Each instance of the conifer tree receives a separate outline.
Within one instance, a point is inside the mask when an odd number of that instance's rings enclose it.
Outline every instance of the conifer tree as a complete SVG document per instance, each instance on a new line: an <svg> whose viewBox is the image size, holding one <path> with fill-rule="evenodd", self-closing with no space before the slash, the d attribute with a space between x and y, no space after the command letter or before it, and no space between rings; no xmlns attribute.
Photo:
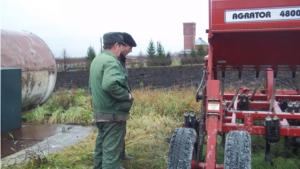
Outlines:
<svg viewBox="0 0 300 169"><path fill-rule="evenodd" d="M204 47L200 45L197 50L197 55L201 57L207 55L207 52L202 48Z"/></svg>
<svg viewBox="0 0 300 169"><path fill-rule="evenodd" d="M166 57L164 60L166 60L164 62L166 66L170 66L172 64L171 53L169 52L167 52Z"/></svg>
<svg viewBox="0 0 300 169"><path fill-rule="evenodd" d="M197 55L195 50L194 49L193 47L191 50L190 56L194 58L197 56L195 55Z"/></svg>
<svg viewBox="0 0 300 169"><path fill-rule="evenodd" d="M171 53L169 52L168 51L166 57L169 58L171 58Z"/></svg>
<svg viewBox="0 0 300 169"><path fill-rule="evenodd" d="M199 63L203 62L202 63L204 62L204 56L205 56L209 53L202 48L204 47L200 45L197 50L197 55L199 58Z"/></svg>
<svg viewBox="0 0 300 169"><path fill-rule="evenodd" d="M157 57L159 58L163 58L161 59L165 58L166 54L165 53L164 48L160 42L157 42L157 51L156 49L157 53Z"/></svg>
<svg viewBox="0 0 300 169"><path fill-rule="evenodd" d="M183 56L186 57L187 55L185 49L183 52Z"/></svg>
<svg viewBox="0 0 300 169"><path fill-rule="evenodd" d="M156 53L155 46L152 40L153 39L151 39L148 46L147 51L147 55L146 53L147 57L151 58L155 58Z"/></svg>
<svg viewBox="0 0 300 169"><path fill-rule="evenodd" d="M90 45L87 51L87 53L86 60L91 61L96 57L95 51L93 47Z"/></svg>

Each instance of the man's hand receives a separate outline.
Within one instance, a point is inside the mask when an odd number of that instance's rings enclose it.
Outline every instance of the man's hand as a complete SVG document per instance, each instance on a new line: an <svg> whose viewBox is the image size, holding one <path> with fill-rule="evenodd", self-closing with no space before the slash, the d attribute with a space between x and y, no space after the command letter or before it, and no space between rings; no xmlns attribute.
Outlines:
<svg viewBox="0 0 300 169"><path fill-rule="evenodd" d="M134 100L134 97L132 93L129 93L129 100Z"/></svg>

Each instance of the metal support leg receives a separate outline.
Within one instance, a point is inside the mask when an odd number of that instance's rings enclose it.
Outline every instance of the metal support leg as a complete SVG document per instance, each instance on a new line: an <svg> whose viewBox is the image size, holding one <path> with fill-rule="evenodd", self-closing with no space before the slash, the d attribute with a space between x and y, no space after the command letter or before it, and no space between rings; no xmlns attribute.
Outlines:
<svg viewBox="0 0 300 169"><path fill-rule="evenodd" d="M284 147L288 149L289 149L290 145L289 147L289 137L288 136L284 136Z"/></svg>
<svg viewBox="0 0 300 169"><path fill-rule="evenodd" d="M225 148L223 147L225 147L225 143L226 135L224 132L222 136L221 147Z"/></svg>
<svg viewBox="0 0 300 169"><path fill-rule="evenodd" d="M269 145L268 141L266 141L266 146L265 159L266 162L270 162L271 159L270 154L270 143Z"/></svg>
<svg viewBox="0 0 300 169"><path fill-rule="evenodd" d="M212 115L208 114L206 121L207 121L207 141L206 158L206 169L215 169L216 167L216 154L217 136L217 128L218 116L214 115Z"/></svg>

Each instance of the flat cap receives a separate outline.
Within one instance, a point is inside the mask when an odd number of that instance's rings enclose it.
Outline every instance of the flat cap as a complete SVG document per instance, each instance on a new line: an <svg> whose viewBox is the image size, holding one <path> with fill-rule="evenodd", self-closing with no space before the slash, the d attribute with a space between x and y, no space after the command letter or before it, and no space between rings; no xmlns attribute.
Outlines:
<svg viewBox="0 0 300 169"><path fill-rule="evenodd" d="M109 33L105 33L103 36L103 41L104 45L111 45L116 43L120 43L124 44L124 40L121 32L107 32Z"/></svg>
<svg viewBox="0 0 300 169"><path fill-rule="evenodd" d="M129 34L125 32L122 33L123 35L124 42L128 45L132 47L136 47L137 45L135 41L130 34Z"/></svg>

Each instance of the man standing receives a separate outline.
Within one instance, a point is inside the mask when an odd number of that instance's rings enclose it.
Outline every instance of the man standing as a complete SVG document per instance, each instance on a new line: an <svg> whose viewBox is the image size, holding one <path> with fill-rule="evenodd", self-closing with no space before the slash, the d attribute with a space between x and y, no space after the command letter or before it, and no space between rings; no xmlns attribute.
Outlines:
<svg viewBox="0 0 300 169"><path fill-rule="evenodd" d="M123 32L123 37L125 45L124 44L123 49L120 55L119 60L121 63L123 67L127 74L128 74L128 72L126 66L126 57L131 51L132 53L132 47L136 47L137 46L135 41L130 34Z"/></svg>
<svg viewBox="0 0 300 169"><path fill-rule="evenodd" d="M131 51L132 53L132 47L136 47L137 46L135 41L130 34L124 32L123 35L123 37L125 45L123 45L123 49L121 53L119 58L118 58L122 65L125 73L128 75L128 72L126 66L126 57ZM122 159L125 160L130 160L134 158L132 157L127 155L125 151L125 140L124 143L124 149L122 155Z"/></svg>
<svg viewBox="0 0 300 169"><path fill-rule="evenodd" d="M120 166L126 127L126 122L129 118L129 112L132 106L133 98L130 88L129 88L127 75L123 70L118 58L125 44L121 32L111 32L103 35L104 47L104 51L92 61L90 69L90 77L89 81L90 91L92 95L92 104L94 111L94 121L98 129L98 134L96 140L94 159L94 169L117 169L122 168Z"/></svg>

